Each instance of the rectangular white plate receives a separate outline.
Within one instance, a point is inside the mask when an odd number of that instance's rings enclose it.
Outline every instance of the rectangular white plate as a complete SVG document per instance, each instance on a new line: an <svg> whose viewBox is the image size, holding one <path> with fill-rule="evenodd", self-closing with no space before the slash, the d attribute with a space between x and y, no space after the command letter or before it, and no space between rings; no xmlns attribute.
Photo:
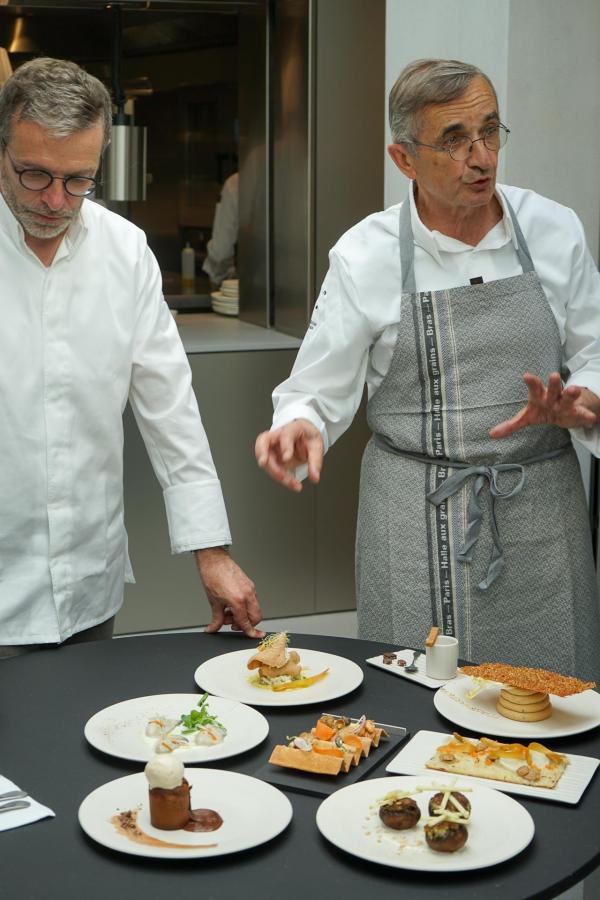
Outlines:
<svg viewBox="0 0 600 900"><path fill-rule="evenodd" d="M390 664L384 664L382 655L367 659L366 662L371 665L379 668L396 675L403 677L407 680L411 680L431 689L437 689L448 683L448 680L441 680L428 677L425 673L425 668L426 662L424 654L416 660L418 671L413 673L406 673L403 667L397 665L397 660L402 659L407 663L412 661L414 651L409 649L394 651L396 654L396 659Z"/></svg>
<svg viewBox="0 0 600 900"><path fill-rule="evenodd" d="M450 736L449 734L422 730L418 732L389 763L386 767L386 771L397 774L423 775L430 778L438 774L446 777L450 774L455 775L460 784L485 786L498 789L504 792L519 794L536 798L571 804L577 804L589 784L600 761L595 758L566 754L570 764L554 789L515 784L470 776L456 775L426 768L425 763Z"/></svg>

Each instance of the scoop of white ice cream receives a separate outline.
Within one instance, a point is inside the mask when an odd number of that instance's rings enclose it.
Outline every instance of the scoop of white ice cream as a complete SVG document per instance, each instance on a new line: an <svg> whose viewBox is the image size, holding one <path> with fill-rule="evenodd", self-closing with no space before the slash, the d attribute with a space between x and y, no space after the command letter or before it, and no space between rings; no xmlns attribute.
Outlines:
<svg viewBox="0 0 600 900"><path fill-rule="evenodd" d="M158 788L167 789L172 789L181 785L184 775L184 767L182 762L170 754L165 755L156 756L148 762L145 768L145 773L148 780L150 789Z"/></svg>

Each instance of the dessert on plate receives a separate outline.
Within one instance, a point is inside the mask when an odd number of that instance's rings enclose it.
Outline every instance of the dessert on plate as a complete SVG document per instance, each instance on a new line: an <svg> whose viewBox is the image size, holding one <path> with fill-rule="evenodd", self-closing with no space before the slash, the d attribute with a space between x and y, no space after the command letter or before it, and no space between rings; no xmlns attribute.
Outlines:
<svg viewBox="0 0 600 900"><path fill-rule="evenodd" d="M183 765L179 759L171 755L156 755L146 764L145 773L148 780L149 793L150 821L154 827L162 830L213 831L221 827L223 820L217 811L210 809L191 809L190 786L186 778Z"/></svg>
<svg viewBox="0 0 600 900"><path fill-rule="evenodd" d="M190 819L191 808L189 783L184 776L184 766L179 759L171 755L157 755L145 766L145 773L148 780L149 796L150 819L153 826L162 830L177 830L185 827Z"/></svg>
<svg viewBox="0 0 600 900"><path fill-rule="evenodd" d="M463 775L485 778L510 783L549 788L554 788L564 773L568 762L567 757L562 754L556 753L537 742L532 742L527 745L516 743L504 743L485 737L475 739L464 737L455 732L444 744L437 748L435 755L425 763L427 768Z"/></svg>
<svg viewBox="0 0 600 900"><path fill-rule="evenodd" d="M497 711L505 717L516 721L527 722L542 721L552 715L552 708L549 694L565 697L596 687L595 682L586 682L576 678L537 668L531 668L498 663L485 663L480 665L468 665L458 669L463 673L474 678L481 688L486 681L500 682L501 686L499 698L496 704Z"/></svg>

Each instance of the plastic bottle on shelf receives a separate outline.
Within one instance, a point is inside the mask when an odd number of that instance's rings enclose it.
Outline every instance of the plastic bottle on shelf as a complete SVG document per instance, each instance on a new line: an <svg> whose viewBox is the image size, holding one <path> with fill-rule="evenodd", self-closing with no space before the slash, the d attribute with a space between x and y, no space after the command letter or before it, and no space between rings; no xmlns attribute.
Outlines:
<svg viewBox="0 0 600 900"><path fill-rule="evenodd" d="M188 241L181 252L181 271L182 293L193 293L195 285L195 252Z"/></svg>

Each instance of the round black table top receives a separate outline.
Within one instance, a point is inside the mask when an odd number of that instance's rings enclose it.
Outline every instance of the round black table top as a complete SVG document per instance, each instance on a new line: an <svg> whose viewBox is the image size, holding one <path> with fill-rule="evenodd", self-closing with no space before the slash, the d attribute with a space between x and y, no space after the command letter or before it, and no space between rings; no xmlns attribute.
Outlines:
<svg viewBox="0 0 600 900"><path fill-rule="evenodd" d="M13 898L145 898L239 900L240 896L305 900L309 897L364 898L368 896L395 896L398 889L413 900L444 896L450 900L552 898L580 880L600 863L600 780L596 776L577 806L517 797L535 819L535 835L531 844L515 858L486 869L448 875L413 872L365 862L332 846L317 830L315 817L320 798L289 791L294 815L288 828L271 842L237 854L214 858L175 861L136 857L108 850L88 838L78 825L77 812L82 799L102 783L142 770L144 766L105 755L88 746L83 733L85 722L96 712L121 700L163 693L199 692L192 675L202 661L225 652L254 647L256 642L235 634L209 635L190 633L119 639L46 650L0 662L0 773L29 791L35 799L54 810L57 817L0 833L0 897ZM354 716L366 713L375 720L406 726L412 735L421 729L449 732L453 728L434 708L432 691L367 665L364 660L392 647L360 640L293 634L292 645L338 654L358 662L366 673L362 686L334 702L335 711ZM311 705L285 708L263 708L273 735L295 734L322 711ZM270 734L260 746L239 756L217 762L216 767L251 775L265 763L274 741ZM596 757L600 755L600 728L587 733L550 742L553 749ZM369 776L385 777L385 762Z"/></svg>

